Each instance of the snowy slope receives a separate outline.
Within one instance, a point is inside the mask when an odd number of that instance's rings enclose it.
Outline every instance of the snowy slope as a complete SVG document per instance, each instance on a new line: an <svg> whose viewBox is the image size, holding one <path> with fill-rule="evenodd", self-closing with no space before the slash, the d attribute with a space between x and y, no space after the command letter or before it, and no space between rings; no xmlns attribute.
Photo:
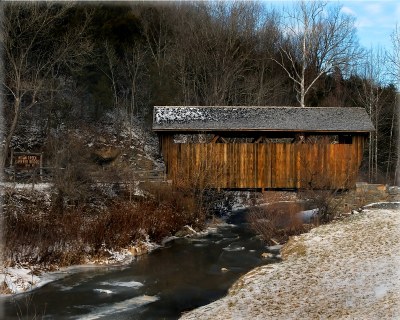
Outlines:
<svg viewBox="0 0 400 320"><path fill-rule="evenodd" d="M367 209L344 220L315 228L311 232L291 239L282 253L286 260L282 263L260 267L250 272L237 281L225 298L185 314L181 319L327 319L400 319L400 209Z"/></svg>

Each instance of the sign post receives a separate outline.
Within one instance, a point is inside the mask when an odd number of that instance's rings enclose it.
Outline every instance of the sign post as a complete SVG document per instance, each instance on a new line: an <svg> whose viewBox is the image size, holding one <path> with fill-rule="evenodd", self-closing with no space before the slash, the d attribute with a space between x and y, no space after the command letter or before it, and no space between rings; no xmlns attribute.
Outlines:
<svg viewBox="0 0 400 320"><path fill-rule="evenodd" d="M31 172L35 174L39 168L39 173L42 178L43 157L43 153L34 153L12 152L11 162L11 166L15 167L14 168L14 172Z"/></svg>

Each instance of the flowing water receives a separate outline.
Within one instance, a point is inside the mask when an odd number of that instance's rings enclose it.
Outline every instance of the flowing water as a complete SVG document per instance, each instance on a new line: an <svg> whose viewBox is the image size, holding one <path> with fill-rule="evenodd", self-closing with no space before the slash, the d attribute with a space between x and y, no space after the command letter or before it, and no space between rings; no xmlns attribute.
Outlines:
<svg viewBox="0 0 400 320"><path fill-rule="evenodd" d="M243 220L244 213L242 212L231 217L230 221L213 232L206 235L193 238L181 238L168 242L165 246L139 258L129 265L121 267L83 269L59 280L50 283L29 293L18 295L14 298L5 300L4 309L6 319L68 319L176 319L184 312L209 303L225 295L230 286L243 274L257 266L275 261L261 258L261 253L266 251L265 245L258 239Z"/></svg>

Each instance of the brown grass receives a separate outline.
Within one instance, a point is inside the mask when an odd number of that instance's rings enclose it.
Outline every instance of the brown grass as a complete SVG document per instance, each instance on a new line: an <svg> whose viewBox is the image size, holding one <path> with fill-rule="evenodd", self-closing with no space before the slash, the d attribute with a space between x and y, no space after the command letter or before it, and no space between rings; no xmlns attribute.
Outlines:
<svg viewBox="0 0 400 320"><path fill-rule="evenodd" d="M338 217L343 211L343 205L347 197L355 197L346 192L341 192L334 190L308 189L299 191L291 197L285 199L290 201L282 202L282 192L268 192L264 195L263 199L267 206L253 207L248 215L248 220L253 230L257 233L269 244L273 244L276 242L282 243L287 242L290 236L297 235L308 231L312 228L321 224L328 223ZM311 207L318 208L318 214L310 221L304 224L298 213Z"/></svg>
<svg viewBox="0 0 400 320"><path fill-rule="evenodd" d="M296 255L297 256L305 256L307 252L307 249L304 243L293 239L292 237L285 245L282 249L281 252L282 259L285 260L290 256Z"/></svg>
<svg viewBox="0 0 400 320"><path fill-rule="evenodd" d="M107 206L100 210L87 205L64 206L62 211L54 210L54 204L41 193L29 191L29 195L19 191L11 190L4 195L4 233L5 249L3 253L4 259L8 265L30 263L50 267L54 265L64 266L83 263L86 258L103 256L107 254L107 249L117 250L128 246L137 240L143 240L148 235L152 241L160 241L165 237L173 234L187 224L198 227L204 223L205 217L200 215L193 209L195 205L194 199L180 193L171 186L152 186L152 195L133 202L123 198L116 198L109 200Z"/></svg>
<svg viewBox="0 0 400 320"><path fill-rule="evenodd" d="M0 294L4 294L6 295L11 294L13 293L11 289L10 289L5 281L3 281L0 285Z"/></svg>
<svg viewBox="0 0 400 320"><path fill-rule="evenodd" d="M291 236L303 233L309 230L312 226L303 223L301 218L297 213L305 209L302 204L295 202L278 202L264 206L251 208L247 218L253 230L262 237L265 242L269 244L283 243L287 241Z"/></svg>

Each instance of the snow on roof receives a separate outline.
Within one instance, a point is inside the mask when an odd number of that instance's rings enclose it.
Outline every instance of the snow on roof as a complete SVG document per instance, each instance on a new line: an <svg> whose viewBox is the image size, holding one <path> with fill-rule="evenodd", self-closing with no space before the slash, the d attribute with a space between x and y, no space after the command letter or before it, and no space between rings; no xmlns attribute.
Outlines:
<svg viewBox="0 0 400 320"><path fill-rule="evenodd" d="M153 116L153 130L156 131L318 131L325 132L329 131L336 132L366 132L375 131L367 112L362 108L311 108L289 107L255 107L233 106L155 106Z"/></svg>

